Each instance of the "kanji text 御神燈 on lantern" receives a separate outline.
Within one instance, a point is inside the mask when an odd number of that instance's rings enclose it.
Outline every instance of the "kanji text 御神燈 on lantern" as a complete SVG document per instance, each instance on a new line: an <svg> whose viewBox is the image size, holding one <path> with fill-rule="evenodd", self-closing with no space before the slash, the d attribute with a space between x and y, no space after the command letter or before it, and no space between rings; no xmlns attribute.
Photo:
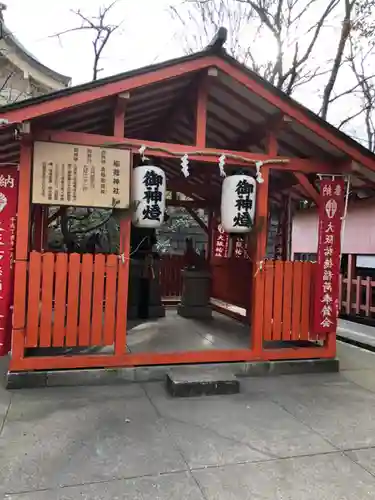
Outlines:
<svg viewBox="0 0 375 500"><path fill-rule="evenodd" d="M132 200L135 207L132 217L133 225L137 227L152 228L158 228L163 224L164 220L166 191L166 177L164 171L159 167L151 165L145 165L134 168L132 178Z"/></svg>
<svg viewBox="0 0 375 500"><path fill-rule="evenodd" d="M223 182L222 186L221 207L221 223L225 232L230 233L245 233L251 231L255 213L256 183L255 179L247 175L238 174L226 177Z"/></svg>

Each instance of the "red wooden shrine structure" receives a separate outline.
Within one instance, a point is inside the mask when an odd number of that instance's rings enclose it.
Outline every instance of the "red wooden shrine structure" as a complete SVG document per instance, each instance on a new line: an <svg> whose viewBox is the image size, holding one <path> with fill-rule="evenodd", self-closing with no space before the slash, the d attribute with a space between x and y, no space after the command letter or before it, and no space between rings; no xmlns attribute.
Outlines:
<svg viewBox="0 0 375 500"><path fill-rule="evenodd" d="M375 169L375 157L363 147L278 90L229 56L219 44L214 44L202 52L3 107L0 116L8 123L0 128L0 163L19 167L19 189L15 257L14 307L10 371L126 366L183 363L330 358L335 356L337 334L334 330L317 338L310 331L315 264L287 261L285 247L281 253L285 260L264 262L267 242L267 224L270 200L284 211L286 198L295 204L304 199L319 204L319 193L316 187L316 174L351 174L354 189L370 185ZM127 149L138 156L140 146L146 146L146 156L154 159L167 173L167 189L185 194L190 199L178 202L192 209L205 208L215 215L219 214L221 182L218 160L224 153L228 172L234 167L240 167L255 175L255 162L262 162L261 171L264 182L257 185L255 225L258 229L249 248L250 259L211 257L212 297L246 309L249 337L248 348L164 353L130 353L126 349L129 266L130 219L122 219L120 229L121 259L116 255L85 255L46 252L43 248L46 214L42 206L32 206L31 194L33 143L40 140L88 146L110 146ZM54 355L49 347L115 346L110 354L89 353ZM187 153L190 161L190 175L185 178L181 173L180 158ZM28 348L48 348L37 356L27 356ZM207 230L211 236L214 220L212 215Z"/></svg>

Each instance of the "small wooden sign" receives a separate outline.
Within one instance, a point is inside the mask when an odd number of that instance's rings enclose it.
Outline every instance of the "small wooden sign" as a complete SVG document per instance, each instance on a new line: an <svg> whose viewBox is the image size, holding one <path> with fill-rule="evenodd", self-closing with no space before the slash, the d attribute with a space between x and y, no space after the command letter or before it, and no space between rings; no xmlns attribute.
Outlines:
<svg viewBox="0 0 375 500"><path fill-rule="evenodd" d="M130 188L131 154L129 150L110 148L91 147L78 145L36 141L34 145L33 168L32 202L38 204L106 208L127 208L130 203Z"/></svg>

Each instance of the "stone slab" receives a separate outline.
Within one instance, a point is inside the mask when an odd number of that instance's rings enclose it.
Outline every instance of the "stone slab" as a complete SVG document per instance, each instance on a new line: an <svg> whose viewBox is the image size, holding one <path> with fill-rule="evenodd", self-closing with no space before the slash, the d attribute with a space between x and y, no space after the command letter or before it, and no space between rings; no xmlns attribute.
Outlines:
<svg viewBox="0 0 375 500"><path fill-rule="evenodd" d="M101 483L94 483L54 489L45 491L31 492L19 494L12 494L7 500L178 500L204 500L198 486L193 478L186 472L174 473L148 477L143 477L124 480L118 480Z"/></svg>
<svg viewBox="0 0 375 500"><path fill-rule="evenodd" d="M234 499L249 500L365 500L374 498L375 482L374 477L348 458L338 453L328 453L319 455L271 461L271 462L234 465L214 469L210 468L193 471L193 475L200 485L207 500L230 500Z"/></svg>
<svg viewBox="0 0 375 500"><path fill-rule="evenodd" d="M231 370L223 368L216 368L214 369L196 366L188 368L184 367L176 368L170 370L166 377L166 386L169 393L174 397L189 397L206 395L212 395L237 394L241 388L238 380Z"/></svg>
<svg viewBox="0 0 375 500"><path fill-rule="evenodd" d="M343 384L327 384L318 386L300 387L296 386L287 390L277 391L273 394L273 400L281 406L298 420L318 434L338 449L343 450L352 450L362 448L375 447L375 393L347 381L343 372Z"/></svg>
<svg viewBox="0 0 375 500"><path fill-rule="evenodd" d="M84 389L77 387L36 389L32 391L20 391L13 394L0 442L0 499L6 494L12 495L23 492L25 500L30 498L31 491L125 479L187 470L187 465L171 440L167 428L140 386L132 384L126 387Z"/></svg>
<svg viewBox="0 0 375 500"><path fill-rule="evenodd" d="M6 378L6 388L11 390L16 389L44 387L47 385L47 371L31 372L12 372L8 371Z"/></svg>
<svg viewBox="0 0 375 500"><path fill-rule="evenodd" d="M144 388L159 414L167 421L170 433L175 439L191 467L208 466L216 460L217 464L234 463L234 456L230 457L230 453L235 453L241 461L241 454L245 462L263 460L332 452L337 450L318 434L300 422L295 417L271 400L279 389L276 378L267 379L269 389L269 393L243 391L242 385L251 379L241 380L241 393L228 396L185 398L171 398L161 384L145 384ZM251 453L245 458L243 448L234 445L246 445ZM299 377L292 376L297 383ZM218 442L218 436L225 440ZM253 379L254 383L262 379ZM189 441L192 435L196 437ZM308 392L305 385L303 389ZM220 453L224 454L219 458Z"/></svg>
<svg viewBox="0 0 375 500"><path fill-rule="evenodd" d="M171 365L163 365L161 366L147 366L107 369L85 369L54 371L53 370L29 372L8 372L5 378L5 385L7 389L16 389L51 386L108 385L133 382L163 381L170 370L175 367ZM185 366L216 367L225 367L238 377L251 377L272 376L294 374L334 373L339 371L339 363L337 359L315 360L308 360L224 363L212 365L202 364Z"/></svg>

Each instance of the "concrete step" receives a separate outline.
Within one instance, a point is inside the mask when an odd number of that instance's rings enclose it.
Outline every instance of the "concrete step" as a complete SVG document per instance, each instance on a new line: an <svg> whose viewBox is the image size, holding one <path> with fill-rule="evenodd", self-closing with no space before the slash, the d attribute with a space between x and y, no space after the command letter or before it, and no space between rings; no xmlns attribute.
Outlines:
<svg viewBox="0 0 375 500"><path fill-rule="evenodd" d="M170 395L174 397L185 397L233 394L239 393L240 389L240 385L239 381L232 371L223 367L215 367L211 368L197 365L198 366L178 367L170 369L166 376L166 388Z"/></svg>

